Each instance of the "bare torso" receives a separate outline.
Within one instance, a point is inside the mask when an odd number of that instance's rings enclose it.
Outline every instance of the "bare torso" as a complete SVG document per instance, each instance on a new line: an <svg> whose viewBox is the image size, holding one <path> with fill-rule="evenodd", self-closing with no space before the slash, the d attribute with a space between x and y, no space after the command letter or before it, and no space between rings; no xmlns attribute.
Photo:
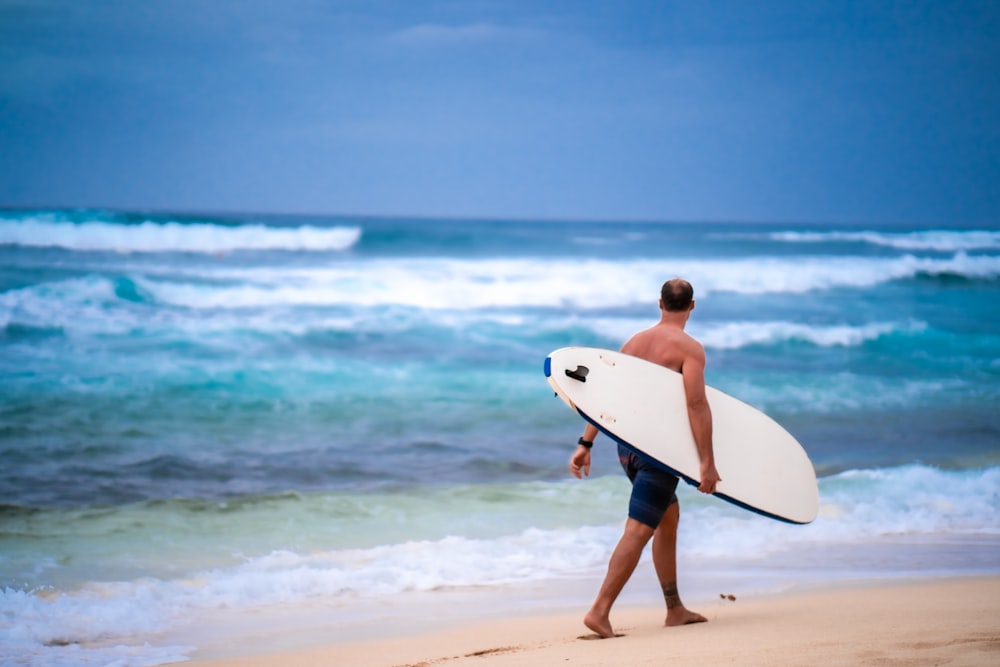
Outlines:
<svg viewBox="0 0 1000 667"><path fill-rule="evenodd" d="M687 311L665 311L661 304L661 319L659 323L632 336L621 348L622 352L657 364L682 374L688 415L701 462L699 490L705 493L713 493L720 478L715 466L712 442L712 418L705 385L705 351L701 344L685 332L684 328L693 305ZM590 460L590 450L581 444L571 461L571 471L576 477L589 474ZM585 427L582 440L592 442L598 432L598 428L589 422Z"/></svg>
<svg viewBox="0 0 1000 667"><path fill-rule="evenodd" d="M662 322L637 333L622 346L621 352L661 365L678 372L683 372L685 364L691 358L704 360L704 354L702 346L681 328Z"/></svg>

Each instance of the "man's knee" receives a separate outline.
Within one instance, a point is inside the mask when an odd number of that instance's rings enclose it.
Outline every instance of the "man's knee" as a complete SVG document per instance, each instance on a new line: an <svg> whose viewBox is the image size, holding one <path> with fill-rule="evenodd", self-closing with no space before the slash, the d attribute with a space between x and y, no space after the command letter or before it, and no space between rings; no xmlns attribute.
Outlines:
<svg viewBox="0 0 1000 667"><path fill-rule="evenodd" d="M654 528L636 519L629 517L626 521L624 533L626 537L642 542L644 544L656 533Z"/></svg>

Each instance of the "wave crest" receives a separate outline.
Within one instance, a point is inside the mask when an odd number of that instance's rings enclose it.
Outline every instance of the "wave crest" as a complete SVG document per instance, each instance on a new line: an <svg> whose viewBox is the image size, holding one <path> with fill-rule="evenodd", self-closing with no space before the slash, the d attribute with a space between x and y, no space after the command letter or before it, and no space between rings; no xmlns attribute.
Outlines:
<svg viewBox="0 0 1000 667"><path fill-rule="evenodd" d="M362 229L350 226L320 227L310 225L278 227L259 224L227 225L207 223L147 222L126 225L97 221L79 223L35 218L31 219L0 221L0 245L6 244L29 247L59 247L76 251L101 251L155 253L179 252L213 254L250 250L321 251L341 251L353 246L360 240Z"/></svg>
<svg viewBox="0 0 1000 667"><path fill-rule="evenodd" d="M821 347L853 347L898 331L913 332L926 329L926 324L915 322L904 324L882 322L859 326L841 325L817 326L784 321L756 322L732 322L706 330L701 339L707 347L718 349L737 349L753 345L768 345L782 342L795 341L808 343Z"/></svg>
<svg viewBox="0 0 1000 667"><path fill-rule="evenodd" d="M778 232L768 235L773 240L797 243L859 242L911 251L938 251L947 252L1000 249L1000 231L971 230L965 231L935 230L896 233L871 231L849 232Z"/></svg>

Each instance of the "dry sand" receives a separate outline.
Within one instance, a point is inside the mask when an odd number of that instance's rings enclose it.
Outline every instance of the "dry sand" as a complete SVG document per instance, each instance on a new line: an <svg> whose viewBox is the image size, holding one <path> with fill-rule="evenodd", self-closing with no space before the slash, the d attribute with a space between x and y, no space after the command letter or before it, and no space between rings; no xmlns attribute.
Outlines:
<svg viewBox="0 0 1000 667"><path fill-rule="evenodd" d="M904 667L921 665L1000 666L1000 577L933 580L927 582L881 583L830 590L817 590L737 600L719 599L693 607L707 616L710 622L678 628L663 627L663 609L624 607L613 610L612 620L621 637L598 641L580 622L584 608L570 614L516 617L495 621L461 624L421 634L211 660L197 660L185 664L201 667L383 667L422 666L461 667L645 665L729 665L771 667L779 665Z"/></svg>

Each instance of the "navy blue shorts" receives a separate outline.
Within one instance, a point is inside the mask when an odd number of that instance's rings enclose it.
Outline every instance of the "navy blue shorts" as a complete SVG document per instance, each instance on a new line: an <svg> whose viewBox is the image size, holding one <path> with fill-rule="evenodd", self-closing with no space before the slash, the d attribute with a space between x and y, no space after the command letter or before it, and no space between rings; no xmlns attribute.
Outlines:
<svg viewBox="0 0 1000 667"><path fill-rule="evenodd" d="M677 502L676 490L679 478L658 467L640 455L619 444L618 449L620 463L632 483L632 489L628 513L629 517L655 529L659 524L670 505Z"/></svg>

